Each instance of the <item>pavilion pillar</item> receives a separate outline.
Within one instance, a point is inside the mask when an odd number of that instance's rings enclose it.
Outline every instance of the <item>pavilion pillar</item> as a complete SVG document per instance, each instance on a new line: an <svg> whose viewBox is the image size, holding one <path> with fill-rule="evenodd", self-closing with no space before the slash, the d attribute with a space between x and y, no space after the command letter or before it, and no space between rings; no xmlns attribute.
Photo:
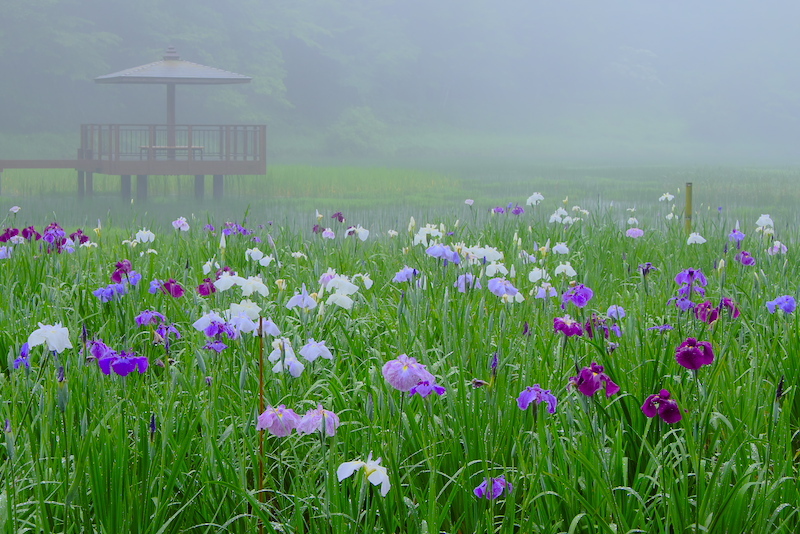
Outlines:
<svg viewBox="0 0 800 534"><path fill-rule="evenodd" d="M204 195L205 183L205 175L195 175L195 199L203 199Z"/></svg>
<svg viewBox="0 0 800 534"><path fill-rule="evenodd" d="M132 200L131 187L131 175L121 175L121 195L123 200Z"/></svg>
<svg viewBox="0 0 800 534"><path fill-rule="evenodd" d="M77 182L78 198L80 199L84 198L85 194L85 172L78 169L77 174Z"/></svg>
<svg viewBox="0 0 800 534"><path fill-rule="evenodd" d="M148 175L137 175L137 200L143 201L147 199L148 193Z"/></svg>
<svg viewBox="0 0 800 534"><path fill-rule="evenodd" d="M224 175L214 175L213 180L213 195L215 199L221 199L223 196L223 188L224 184L223 181Z"/></svg>
<svg viewBox="0 0 800 534"><path fill-rule="evenodd" d="M93 172L85 172L85 192L86 196L91 197L93 194Z"/></svg>

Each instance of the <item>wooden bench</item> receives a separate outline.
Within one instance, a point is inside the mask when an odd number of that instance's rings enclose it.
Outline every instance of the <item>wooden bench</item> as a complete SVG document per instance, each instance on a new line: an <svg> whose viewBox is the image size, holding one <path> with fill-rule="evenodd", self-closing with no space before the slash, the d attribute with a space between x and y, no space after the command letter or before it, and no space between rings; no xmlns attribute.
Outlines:
<svg viewBox="0 0 800 534"><path fill-rule="evenodd" d="M192 159L203 159L204 146L140 146L140 160L145 158L142 157L146 154L148 160L156 159L160 152L173 157L177 153L186 153L187 157L191 152Z"/></svg>

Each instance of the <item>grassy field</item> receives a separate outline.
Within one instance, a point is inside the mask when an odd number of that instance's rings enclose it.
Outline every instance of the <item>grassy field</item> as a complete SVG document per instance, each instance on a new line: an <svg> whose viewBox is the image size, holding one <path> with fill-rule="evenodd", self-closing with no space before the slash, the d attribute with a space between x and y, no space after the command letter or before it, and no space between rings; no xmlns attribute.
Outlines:
<svg viewBox="0 0 800 534"><path fill-rule="evenodd" d="M723 169L393 169L273 167L268 178L232 177L226 200L195 203L190 179L153 179L147 204L120 202L115 179L97 178L94 199L76 201L70 173L2 173L3 209L22 208L5 216L0 254L0 353L7 355L0 364L0 530L11 532L319 532L448 533L797 532L800 527L798 463L800 417L798 315L788 302L798 297L797 170ZM293 420L320 406L341 420L333 436L319 430L299 433ZM706 242L690 245L682 220L686 181L694 184L694 227ZM238 310L255 322L271 320L278 329L257 337ZM424 380L445 388L424 397L409 392ZM83 247L65 240L80 227L90 239ZM430 375L396 360L405 354L425 366ZM525 404L537 384L558 400L542 395ZM730 237L737 219L744 235L739 243ZM526 202L535 190L545 197L537 206ZM323 341L332 356L312 357ZM32 224L42 240L21 231ZM314 233L314 223L334 234Z"/></svg>

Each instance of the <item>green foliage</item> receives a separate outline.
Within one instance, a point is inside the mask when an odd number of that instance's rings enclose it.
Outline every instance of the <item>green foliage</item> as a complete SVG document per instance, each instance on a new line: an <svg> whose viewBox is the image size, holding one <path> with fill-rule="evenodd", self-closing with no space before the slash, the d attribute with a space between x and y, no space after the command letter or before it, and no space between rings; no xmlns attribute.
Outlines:
<svg viewBox="0 0 800 534"><path fill-rule="evenodd" d="M108 222L92 238L98 245L68 254L48 253L44 241L16 244L10 258L0 260L0 318L5 326L0 337L0 420L11 425L0 437L0 523L8 531L81 532L253 532L261 521L266 532L719 532L793 533L800 525L797 472L800 372L796 364L798 314L768 313L764 303L784 293L796 296L798 230L775 215L776 237L790 246L787 255L769 256L770 236L753 231L758 206L740 205L709 213L698 200L694 226L709 242L688 246L681 221L665 219L672 207L654 200L646 183L643 196L612 202L610 195L584 215L562 200L563 186L574 199L588 176L603 177L603 170L589 169L538 183L547 199L535 207L512 195L527 210L523 215L489 214L503 193L465 181L454 194L475 197L475 206L437 200L435 209L401 207L345 210L345 223L332 220L333 205L322 210L320 224L337 232L333 241L311 232L315 211L304 206L314 184L327 180L325 195L350 190L372 173L399 199L403 184L428 196L451 179L435 173L302 167L274 169L288 224L270 224L275 214L254 207L235 216L255 233L229 235L221 251L219 229L227 217L192 216L186 205L153 203L153 210L187 218L191 228L185 234L133 205L130 222ZM299 378L264 367L266 405L284 404L301 414L319 404L338 413L343 423L333 438L293 433L285 439L258 432L260 357L269 355L271 339L242 334L220 354L201 348L209 339L191 325L208 310L223 311L244 298L238 287L203 297L194 292L210 257L245 276L262 276L271 294L248 296L298 350L308 339L325 340L335 359L310 361ZM441 241L456 248L480 244L502 250L508 278L526 299L508 304L485 289L491 276L481 260L445 265L412 241L416 231L428 222L442 231ZM735 300L743 314L706 324L668 302L677 290L674 275L688 267L703 269L709 280L705 297L715 304L725 297ZM444 397L412 398L391 388L380 374L383 365L403 352L418 359L448 388ZM614 304L625 308L621 337L565 337L553 329L553 318L568 313L583 322ZM148 372L105 376L90 357L86 340L98 339L149 358ZM56 356L34 346L29 370L12 368L15 357L37 323L66 325L74 348ZM546 269L560 293L578 281L595 289L588 307L561 309L559 299L539 300L527 275L534 266ZM622 389L618 395L586 397L566 385L576 368L599 361ZM360 282L350 311L330 303L318 280L331 268L347 276L368 272L375 284L368 288ZM366 458L371 452L387 468L392 487L384 499L360 473L339 483L335 471L342 462ZM107 284L117 261L128 258L144 279L120 298L103 304L91 292ZM689 335L713 343L715 362L694 374L676 364L674 350ZM645 397L666 387L683 411L683 420L671 426L641 414ZM150 328L136 325L133 318L144 309L158 310L183 333L167 350ZM559 398L558 412L517 408L516 399L523 388L538 383ZM743 245L758 260L755 268L739 264L726 237L737 218L747 236ZM472 491L484 478L504 476L515 489L496 500L477 499ZM146 290L151 279L177 279L188 291L180 299ZM23 210L5 219L5 227L41 226L40 215L16 197ZM285 307L302 284L317 295L319 306L309 312ZM460 293L453 287L458 274L477 275L484 288ZM569 226L547 222L558 206L584 219ZM390 281L404 265L420 269L420 284ZM144 225L156 232L154 243L123 243ZM646 235L634 241L623 234L629 216L635 215ZM249 260L244 252L256 246L275 258L267 267ZM569 260L579 274L573 279L553 274L560 262ZM343 234L353 224L372 230L366 242ZM594 185L614 194L626 181L609 178ZM564 241L571 251L563 256L540 247ZM659 268L644 279L636 267L647 260ZM379 186L371 184L360 193L374 200ZM647 329L666 322L675 328L664 333ZM416 229L409 231L409 211L417 216ZM64 366L66 381L57 381L57 367ZM500 364L493 373L489 363L496 353ZM202 227L209 221L218 228L213 235Z"/></svg>

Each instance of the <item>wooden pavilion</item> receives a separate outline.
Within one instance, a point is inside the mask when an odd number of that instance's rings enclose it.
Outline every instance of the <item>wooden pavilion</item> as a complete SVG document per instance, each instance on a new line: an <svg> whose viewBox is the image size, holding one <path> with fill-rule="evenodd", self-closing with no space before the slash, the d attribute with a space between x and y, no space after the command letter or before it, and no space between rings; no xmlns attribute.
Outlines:
<svg viewBox="0 0 800 534"><path fill-rule="evenodd" d="M176 123L175 100L176 86L181 84L196 85L250 83L250 77L182 60L171 46L160 61L98 77L94 82L108 84L162 84L166 86L167 98L166 124L81 124L81 143L76 160L0 160L0 170L20 168L27 169L76 169L78 197L92 196L93 174L119 175L121 179L121 195L127 199L132 198L131 176L137 176L137 197L144 200L147 196L148 175L195 175L195 197L203 198L206 175L213 175L213 197L222 198L224 175L257 175L266 173L266 125L184 125Z"/></svg>

